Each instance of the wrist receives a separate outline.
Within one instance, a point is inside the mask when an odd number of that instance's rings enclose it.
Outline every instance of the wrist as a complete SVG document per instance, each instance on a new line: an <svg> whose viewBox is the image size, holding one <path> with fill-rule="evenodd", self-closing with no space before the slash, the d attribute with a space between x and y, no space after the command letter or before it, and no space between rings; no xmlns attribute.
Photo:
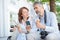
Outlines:
<svg viewBox="0 0 60 40"><path fill-rule="evenodd" d="M46 26L44 26L43 28L45 31Z"/></svg>

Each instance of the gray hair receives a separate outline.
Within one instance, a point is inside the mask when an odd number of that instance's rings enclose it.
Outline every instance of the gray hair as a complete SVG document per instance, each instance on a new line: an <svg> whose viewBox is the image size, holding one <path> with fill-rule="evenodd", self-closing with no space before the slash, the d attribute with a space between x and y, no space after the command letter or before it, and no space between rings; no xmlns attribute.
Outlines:
<svg viewBox="0 0 60 40"><path fill-rule="evenodd" d="M34 2L33 6L35 6L37 4L41 6L43 6L42 2Z"/></svg>

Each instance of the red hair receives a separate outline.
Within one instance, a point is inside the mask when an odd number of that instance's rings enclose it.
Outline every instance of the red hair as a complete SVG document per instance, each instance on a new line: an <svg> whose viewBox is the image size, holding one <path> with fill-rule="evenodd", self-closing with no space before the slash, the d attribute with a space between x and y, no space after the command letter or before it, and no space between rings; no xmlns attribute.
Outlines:
<svg viewBox="0 0 60 40"><path fill-rule="evenodd" d="M24 7L23 7L19 9L18 16L18 20L21 24L23 17L21 16L22 14L22 10L25 9L28 11L29 11L28 8Z"/></svg>

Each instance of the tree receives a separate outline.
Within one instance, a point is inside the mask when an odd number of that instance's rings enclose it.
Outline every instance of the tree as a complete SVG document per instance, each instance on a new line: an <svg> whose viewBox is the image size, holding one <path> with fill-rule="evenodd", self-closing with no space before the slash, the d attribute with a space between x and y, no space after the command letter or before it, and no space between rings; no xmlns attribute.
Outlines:
<svg viewBox="0 0 60 40"><path fill-rule="evenodd" d="M55 0L50 0L50 11L51 11L55 13L56 13L56 9Z"/></svg>
<svg viewBox="0 0 60 40"><path fill-rule="evenodd" d="M50 6L50 11L56 13L56 6L55 2L60 2L60 0L41 0L41 2L46 3L44 2L49 2ZM28 0L34 2L36 1L34 0Z"/></svg>

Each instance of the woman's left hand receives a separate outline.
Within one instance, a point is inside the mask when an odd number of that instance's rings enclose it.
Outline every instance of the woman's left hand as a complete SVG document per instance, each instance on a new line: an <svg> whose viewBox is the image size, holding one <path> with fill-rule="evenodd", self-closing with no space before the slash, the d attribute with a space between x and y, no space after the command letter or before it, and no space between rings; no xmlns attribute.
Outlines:
<svg viewBox="0 0 60 40"><path fill-rule="evenodd" d="M29 26L26 26L26 30L29 31L31 30L31 26L27 25Z"/></svg>

